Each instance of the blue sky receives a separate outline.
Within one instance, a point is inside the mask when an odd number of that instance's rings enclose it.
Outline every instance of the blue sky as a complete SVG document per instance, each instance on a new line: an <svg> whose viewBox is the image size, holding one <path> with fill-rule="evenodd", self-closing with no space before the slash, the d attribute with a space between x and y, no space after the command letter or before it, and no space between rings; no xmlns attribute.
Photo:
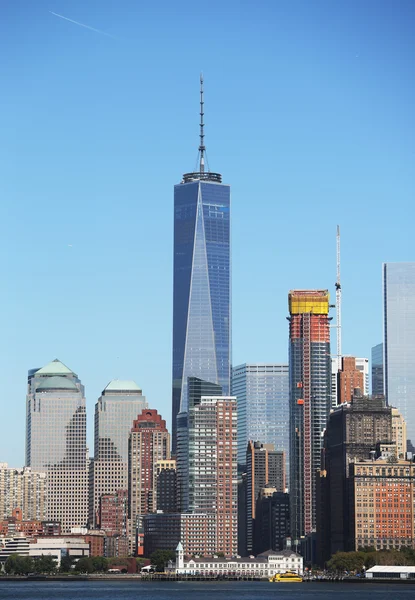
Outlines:
<svg viewBox="0 0 415 600"><path fill-rule="evenodd" d="M415 4L411 0L315 1L262 0L198 3L180 0L145 3L128 0L3 0L0 6L0 129L1 292L0 299L0 376L2 381L0 459L15 467L24 463L26 371L58 357L79 375L86 387L90 450L92 454L93 407L101 391L112 378L135 379L153 406L171 423L172 242L173 187L196 163L198 139L198 90L200 70L205 78L206 143L211 170L220 171L232 190L233 280L233 362L287 362L287 294L290 288L328 287L333 293L336 273L335 234L338 222L342 231L343 352L367 357L382 337L381 262L414 260L413 235L415 184L414 109ZM52 15L49 10L107 33L110 37Z"/></svg>

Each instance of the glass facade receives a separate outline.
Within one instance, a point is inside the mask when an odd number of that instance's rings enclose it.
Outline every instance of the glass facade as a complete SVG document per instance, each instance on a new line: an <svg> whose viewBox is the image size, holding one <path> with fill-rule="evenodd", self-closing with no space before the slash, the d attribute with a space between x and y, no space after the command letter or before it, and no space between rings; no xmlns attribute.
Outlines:
<svg viewBox="0 0 415 600"><path fill-rule="evenodd" d="M372 391L372 396L384 396L384 385L383 381L384 379L383 356L383 343L377 345L372 348L371 357Z"/></svg>
<svg viewBox="0 0 415 600"><path fill-rule="evenodd" d="M415 439L415 263L384 263L383 269L384 319L384 386L386 398L389 405L398 409L406 421L408 438L414 445Z"/></svg>
<svg viewBox="0 0 415 600"><path fill-rule="evenodd" d="M114 494L120 490L126 490L128 483L128 439L134 420L147 406L146 398L142 395L142 391L134 381L112 380L103 391L95 406L95 429L94 433L95 457L90 466L89 501L89 521L92 527L96 527L101 496L108 494Z"/></svg>
<svg viewBox="0 0 415 600"><path fill-rule="evenodd" d="M242 467L246 462L248 440L259 441L265 444L273 444L276 450L281 450L285 452L286 462L286 473L289 473L289 369L287 364L243 364L233 368L232 375L232 395L237 396L238 412L238 464Z"/></svg>
<svg viewBox="0 0 415 600"><path fill-rule="evenodd" d="M128 461L128 438L134 421L147 405L146 398L142 394L142 390L132 381L121 381L115 380L110 382L104 390L95 407L95 459L107 461L121 461L127 465Z"/></svg>
<svg viewBox="0 0 415 600"><path fill-rule="evenodd" d="M197 180L175 186L174 201L174 287L173 310L173 396L172 401L173 449L176 449L176 418L178 413L187 411L188 396L187 391L187 380L191 375L220 385L224 394L230 394L230 341L231 329L230 284L230 187L223 184Z"/></svg>
<svg viewBox="0 0 415 600"><path fill-rule="evenodd" d="M57 359L40 369L29 371L26 411L26 464L35 470L47 472L47 520L61 522L62 533L70 533L72 527L86 526L88 515L88 471L86 437L86 403L83 386L75 373Z"/></svg>

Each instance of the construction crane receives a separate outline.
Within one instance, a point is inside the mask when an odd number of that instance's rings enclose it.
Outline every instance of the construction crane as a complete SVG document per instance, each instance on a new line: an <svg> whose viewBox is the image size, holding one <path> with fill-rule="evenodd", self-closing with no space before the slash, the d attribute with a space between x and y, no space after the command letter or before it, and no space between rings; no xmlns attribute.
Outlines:
<svg viewBox="0 0 415 600"><path fill-rule="evenodd" d="M338 368L340 369L341 365L342 347L341 349L342 344L341 319L341 287L340 274L341 276L340 267L340 228L338 224L337 226L336 244L337 250L337 277L335 286L336 292L336 318L337 340L337 352Z"/></svg>

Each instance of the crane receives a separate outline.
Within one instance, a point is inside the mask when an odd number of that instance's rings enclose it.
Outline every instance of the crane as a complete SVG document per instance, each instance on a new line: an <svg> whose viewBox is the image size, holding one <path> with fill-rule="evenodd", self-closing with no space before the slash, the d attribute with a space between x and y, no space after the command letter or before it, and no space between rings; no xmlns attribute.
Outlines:
<svg viewBox="0 0 415 600"><path fill-rule="evenodd" d="M340 368L340 365L342 353L341 344L342 346L341 317L341 285L340 274L341 276L340 267L340 228L337 224L336 246L337 252L336 251L337 259L337 275L335 287L336 293L336 317L337 339L337 352L338 368Z"/></svg>

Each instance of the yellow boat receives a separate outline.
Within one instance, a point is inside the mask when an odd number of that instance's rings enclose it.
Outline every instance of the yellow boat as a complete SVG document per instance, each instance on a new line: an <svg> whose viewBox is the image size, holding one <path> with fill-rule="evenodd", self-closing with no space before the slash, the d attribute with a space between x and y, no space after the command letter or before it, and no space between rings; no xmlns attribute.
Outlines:
<svg viewBox="0 0 415 600"><path fill-rule="evenodd" d="M269 579L270 582L292 582L290 583L302 582L303 580L301 576L294 572L287 572L285 573L277 573L270 578Z"/></svg>

